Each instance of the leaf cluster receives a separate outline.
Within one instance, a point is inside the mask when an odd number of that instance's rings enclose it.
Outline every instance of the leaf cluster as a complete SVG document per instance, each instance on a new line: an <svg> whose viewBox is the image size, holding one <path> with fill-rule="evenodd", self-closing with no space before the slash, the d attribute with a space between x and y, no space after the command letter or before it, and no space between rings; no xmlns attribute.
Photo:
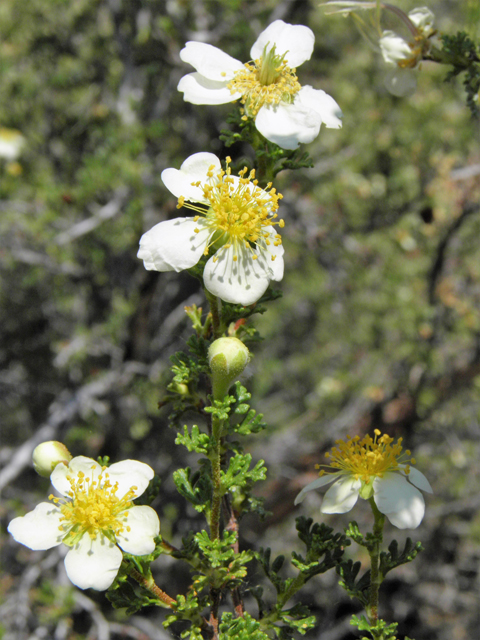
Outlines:
<svg viewBox="0 0 480 640"><path fill-rule="evenodd" d="M451 35L445 34L441 36L441 41L443 46L441 54L445 55L448 61L453 67L447 74L445 80L450 81L461 73L465 72L463 83L467 94L466 101L473 115L477 117L480 113L479 101L480 81L480 49L464 31Z"/></svg>

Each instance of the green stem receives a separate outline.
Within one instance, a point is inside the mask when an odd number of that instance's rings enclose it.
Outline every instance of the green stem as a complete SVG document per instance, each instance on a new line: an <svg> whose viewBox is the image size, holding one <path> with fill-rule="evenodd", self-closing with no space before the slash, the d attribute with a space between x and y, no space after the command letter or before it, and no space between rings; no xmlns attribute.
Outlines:
<svg viewBox="0 0 480 640"><path fill-rule="evenodd" d="M374 541L372 545L368 547L371 564L371 570L369 596L369 603L367 609L370 625L375 626L378 620L378 613L379 591L380 586L383 580L383 577L380 572L380 550L383 539L383 529L385 521L385 517L378 509L374 501L373 496L369 500L374 516L374 524L373 531Z"/></svg>
<svg viewBox="0 0 480 640"><path fill-rule="evenodd" d="M222 501L221 484L221 457L223 421L216 416L212 415L212 438L214 442L213 449L210 455L210 459L212 467L212 503L210 517L210 536L212 540L218 539L220 531L221 499Z"/></svg>
<svg viewBox="0 0 480 640"><path fill-rule="evenodd" d="M223 329L221 321L221 301L217 297L212 294L205 288L205 295L210 306L212 321L213 336L215 340L220 337L223 333Z"/></svg>

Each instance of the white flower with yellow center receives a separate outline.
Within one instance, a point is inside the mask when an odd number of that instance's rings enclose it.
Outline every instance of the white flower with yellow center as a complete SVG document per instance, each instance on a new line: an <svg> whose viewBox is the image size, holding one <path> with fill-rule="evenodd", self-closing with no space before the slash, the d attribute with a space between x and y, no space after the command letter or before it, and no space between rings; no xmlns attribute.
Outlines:
<svg viewBox="0 0 480 640"><path fill-rule="evenodd" d="M222 169L219 158L209 153L198 153L187 158L179 170L171 168L164 170L161 177L165 185L178 199L178 208L184 206L196 212L195 217L174 219L159 223L141 237L138 257L143 260L146 270L167 271L179 271L191 268L204 256L211 256L204 267L204 285L209 292L227 302L248 305L253 304L263 295L271 280L280 281L283 276L283 249L280 236L274 228L284 226L283 220L277 220L278 201L282 197L269 183L265 190L258 187L254 172L241 171L239 177L231 175L230 158L226 160L227 169Z"/></svg>
<svg viewBox="0 0 480 640"><path fill-rule="evenodd" d="M412 94L416 87L416 79L414 71L419 65L425 53L429 51L431 44L431 39L435 32L433 28L434 15L427 7L422 7L411 10L405 20L409 22L413 37L409 41L392 31L384 31L379 42L381 52L385 62L390 65L395 65L395 69L390 71L385 80L386 87L392 94L400 97Z"/></svg>
<svg viewBox="0 0 480 640"><path fill-rule="evenodd" d="M223 104L239 100L244 105L245 117L254 117L256 128L265 138L285 149L296 149L300 143L309 143L318 136L322 122L328 128L341 128L341 111L334 99L322 90L317 90L307 85L302 87L297 80L296 67L310 59L314 46L314 34L308 27L301 25L291 25L277 19L262 32L252 47L250 53L253 61L244 64L213 46L199 42L188 42L180 54L181 59L195 68L196 72L185 76L179 81L178 90L184 93L184 99L194 104Z"/></svg>
<svg viewBox="0 0 480 640"><path fill-rule="evenodd" d="M9 129L0 127L0 157L6 158L8 160L15 160L20 154L25 143L25 139L20 132L13 129Z"/></svg>
<svg viewBox="0 0 480 640"><path fill-rule="evenodd" d="M385 515L394 526L401 529L418 527L423 518L425 510L424 498L418 489L432 493L432 489L426 477L411 465L415 463L415 459L409 459L410 451L402 452L401 437L394 445L391 437L376 430L374 440L368 435L361 439L357 436L346 441L338 440L331 454L325 454L331 461L328 472L320 471L320 477L304 487L295 500L295 505L304 500L305 493L334 482L323 498L321 511L328 514L349 512L360 498L373 499L379 511Z"/></svg>
<svg viewBox="0 0 480 640"><path fill-rule="evenodd" d="M8 530L15 540L34 550L47 550L62 543L70 547L65 559L66 572L71 582L82 589L91 588L98 590L108 589L113 582L121 565L123 555L121 550L133 555L144 555L152 553L155 548L154 538L159 534L159 520L155 511L149 506L135 506L132 501L143 493L155 474L147 464L132 460L126 460L104 468L92 459L82 456L72 458L68 465L61 463L57 465L51 475L51 482L62 497L49 496L50 502L41 503L31 512L10 522Z"/></svg>

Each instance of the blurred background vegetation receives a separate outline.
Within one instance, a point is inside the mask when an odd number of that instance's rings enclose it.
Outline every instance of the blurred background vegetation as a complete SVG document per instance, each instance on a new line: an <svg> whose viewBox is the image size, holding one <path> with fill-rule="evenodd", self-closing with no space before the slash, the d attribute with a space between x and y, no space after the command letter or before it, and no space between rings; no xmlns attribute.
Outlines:
<svg viewBox="0 0 480 640"><path fill-rule="evenodd" d="M317 38L313 58L299 69L299 81L329 92L343 108L342 130L324 130L308 150L315 163L314 169L280 173L275 186L284 194L281 211L285 219L286 275L280 286L283 295L257 323L266 340L251 347L255 356L244 379L271 428L251 443L253 456L266 459L270 477L261 490L271 514L264 522L246 519L241 523L242 546L272 546L276 553L295 548L293 497L316 474L314 467L336 438L381 429L404 439L435 489L420 529L410 533L427 548L415 562L390 574L384 586L384 618L400 621L399 634L422 640L460 640L476 637L480 623L480 315L480 129L466 108L461 80L444 84L445 68L423 63L415 95L398 100L383 87L387 69L378 53L370 49L349 19L325 15L316 3L300 0L30 0L2 0L0 7L0 127L19 130L26 140L18 159L0 158L0 391L2 434L0 485L3 491L0 596L0 637L9 640L48 638L63 640L132 638L158 640L170 637L161 628L162 612L151 608L127 621L122 611L113 611L102 593L73 589L64 573L61 549L35 553L13 542L6 533L7 522L32 508L50 492L48 480L37 477L31 466L31 451L41 440L61 439L75 455L108 455L115 461L131 457L150 463L164 481L156 504L164 535L174 543L203 524L176 494L170 474L186 461L168 427L167 409L157 409L168 377L169 356L183 346L191 331L183 306L206 304L197 282L187 274L148 273L136 256L140 235L161 220L176 216L175 200L160 182L160 173L198 150L249 158L249 147L224 149L217 138L231 107L197 107L184 103L175 85L189 70L178 58L186 40L204 40L245 61L256 36L274 19L311 26ZM336 640L356 637L348 618L358 610L336 586L337 576L329 574L311 582L303 597L318 619L318 628L307 637ZM471 37L479 38L478 2L430 1L440 31L468 30ZM188 572L162 557L155 564L157 582L173 595L187 589ZM320 516L321 494L312 492L300 511L342 529L348 517ZM360 504L354 516L365 526L369 512ZM407 12L417 3L398 0L397 5ZM362 551L351 548L351 557L362 560ZM403 532L387 528L387 539Z"/></svg>

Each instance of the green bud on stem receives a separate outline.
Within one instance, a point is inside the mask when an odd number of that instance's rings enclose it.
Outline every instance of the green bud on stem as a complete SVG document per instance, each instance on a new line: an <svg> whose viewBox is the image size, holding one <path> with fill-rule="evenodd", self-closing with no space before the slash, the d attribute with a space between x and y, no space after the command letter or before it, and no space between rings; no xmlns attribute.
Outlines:
<svg viewBox="0 0 480 640"><path fill-rule="evenodd" d="M56 441L48 441L40 444L34 449L32 457L35 471L42 477L49 477L57 464L62 462L68 465L69 462L72 458L72 456L67 448L63 443Z"/></svg>
<svg viewBox="0 0 480 640"><path fill-rule="evenodd" d="M244 370L249 361L250 357L248 349L238 338L232 337L223 337L216 340L210 345L208 353L209 363L212 374L212 379L213 395L215 400L222 400L226 396L231 385L240 375Z"/></svg>

